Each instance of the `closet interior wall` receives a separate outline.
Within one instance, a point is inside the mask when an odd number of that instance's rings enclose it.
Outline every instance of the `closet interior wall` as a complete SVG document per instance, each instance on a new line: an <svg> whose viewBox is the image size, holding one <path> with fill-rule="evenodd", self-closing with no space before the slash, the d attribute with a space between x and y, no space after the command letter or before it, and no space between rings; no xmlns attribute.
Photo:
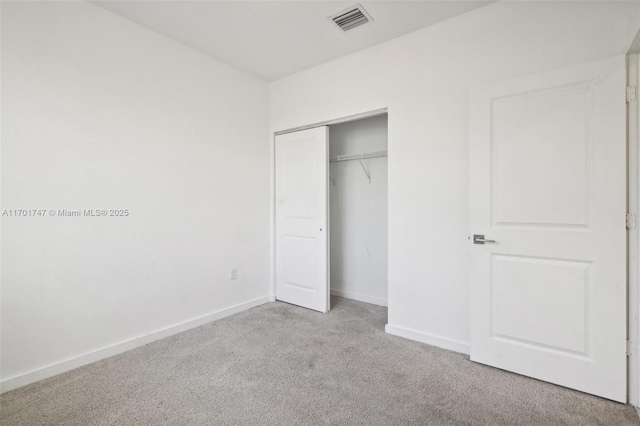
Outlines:
<svg viewBox="0 0 640 426"><path fill-rule="evenodd" d="M387 157L378 157L359 160L330 162L330 284L331 294L387 307ZM375 117L330 126L330 158L345 155L387 151L387 114ZM365 171L363 165L369 174L370 180Z"/></svg>

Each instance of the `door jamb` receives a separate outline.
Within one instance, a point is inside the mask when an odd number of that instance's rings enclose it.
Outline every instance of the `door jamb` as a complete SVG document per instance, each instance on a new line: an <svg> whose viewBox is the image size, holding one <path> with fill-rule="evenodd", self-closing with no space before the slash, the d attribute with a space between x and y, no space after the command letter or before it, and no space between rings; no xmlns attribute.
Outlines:
<svg viewBox="0 0 640 426"><path fill-rule="evenodd" d="M637 226L627 230L627 294L628 300L627 323L627 345L628 353L627 364L628 386L628 402L636 407L640 405L640 354L637 349L640 335L640 234ZM637 100L627 103L627 212L638 217L640 202L640 170L639 141L640 113ZM640 79L640 56L636 53L626 55L627 85L639 87Z"/></svg>

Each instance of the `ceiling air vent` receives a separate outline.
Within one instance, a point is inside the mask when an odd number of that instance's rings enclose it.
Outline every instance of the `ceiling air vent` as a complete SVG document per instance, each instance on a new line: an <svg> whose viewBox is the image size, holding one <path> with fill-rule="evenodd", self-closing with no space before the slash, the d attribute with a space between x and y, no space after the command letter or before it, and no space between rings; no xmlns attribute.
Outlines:
<svg viewBox="0 0 640 426"><path fill-rule="evenodd" d="M361 25L373 20L369 14L364 9L361 5L357 4L328 18L343 31L347 31Z"/></svg>

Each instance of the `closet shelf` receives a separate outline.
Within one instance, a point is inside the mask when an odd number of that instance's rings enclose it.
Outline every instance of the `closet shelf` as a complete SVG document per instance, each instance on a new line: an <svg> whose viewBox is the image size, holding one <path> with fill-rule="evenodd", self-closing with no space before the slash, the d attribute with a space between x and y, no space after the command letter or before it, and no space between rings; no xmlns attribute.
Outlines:
<svg viewBox="0 0 640 426"><path fill-rule="evenodd" d="M366 167L362 160L383 157L387 157L387 150L383 151L377 151L365 153L356 154L352 154L342 155L330 158L330 162L339 162L344 161L359 160L361 166L364 172L368 179L369 183L371 183L371 176L369 171ZM330 174L330 179L335 187L335 181Z"/></svg>
<svg viewBox="0 0 640 426"><path fill-rule="evenodd" d="M387 150L383 151L379 151L363 153L355 154L351 154L341 155L331 158L330 157L330 162L336 162L345 161L358 160L374 158L387 157Z"/></svg>

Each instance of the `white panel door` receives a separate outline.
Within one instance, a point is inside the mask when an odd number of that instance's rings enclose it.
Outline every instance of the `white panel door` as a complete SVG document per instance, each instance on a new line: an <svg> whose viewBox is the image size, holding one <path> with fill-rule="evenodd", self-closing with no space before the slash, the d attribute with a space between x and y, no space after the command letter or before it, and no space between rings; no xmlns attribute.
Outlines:
<svg viewBox="0 0 640 426"><path fill-rule="evenodd" d="M324 126L317 128L276 136L275 149L276 245L275 251L276 265L276 299L326 313L329 307L328 258L328 163L328 127Z"/></svg>
<svg viewBox="0 0 640 426"><path fill-rule="evenodd" d="M620 56L484 87L472 91L471 100L471 360L622 402L626 402L626 179L625 58ZM485 243L473 241L473 234L484 235Z"/></svg>

